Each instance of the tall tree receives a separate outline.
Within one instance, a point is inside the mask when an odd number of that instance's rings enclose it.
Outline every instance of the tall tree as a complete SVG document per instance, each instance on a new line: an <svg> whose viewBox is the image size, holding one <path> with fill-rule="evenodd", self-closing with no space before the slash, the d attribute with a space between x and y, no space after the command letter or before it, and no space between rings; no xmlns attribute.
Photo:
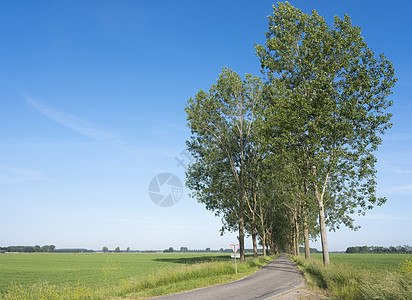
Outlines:
<svg viewBox="0 0 412 300"><path fill-rule="evenodd" d="M390 126L391 115L384 110L392 104L388 99L396 81L392 64L382 53L378 58L364 41L359 27L354 27L346 14L343 20L336 16L332 26L328 26L324 19L315 10L310 14L306 14L286 2L274 6L274 13L269 17L269 29L266 35L267 39L265 46L257 45L256 51L268 80L266 98L273 106L266 117L274 119L274 128L279 131L277 136L287 139L290 151L298 151L308 166L308 182L311 186L317 202L324 264L329 263L329 257L326 230L325 204L330 198L324 198L328 191L332 194L330 199L340 199L340 208L347 214L355 212L364 213L365 209L384 203L384 198L377 199L375 195L376 183L375 157L374 152L382 141L380 137Z"/></svg>
<svg viewBox="0 0 412 300"><path fill-rule="evenodd" d="M259 78L246 74L244 81L238 74L228 68L224 68L216 83L210 88L209 92L199 91L194 98L189 99L186 109L188 124L192 134L191 139L187 142L188 148L195 160L189 168L187 175L187 185L194 191L193 195L201 202L205 203L207 208L219 212L224 212L226 224L232 229L237 227L239 231L239 239L241 260L244 260L244 232L245 220L244 211L250 194L247 190L247 164L248 158L254 150L255 145L251 139L254 124L256 105L261 99L261 82ZM236 217L236 223L233 222Z"/></svg>

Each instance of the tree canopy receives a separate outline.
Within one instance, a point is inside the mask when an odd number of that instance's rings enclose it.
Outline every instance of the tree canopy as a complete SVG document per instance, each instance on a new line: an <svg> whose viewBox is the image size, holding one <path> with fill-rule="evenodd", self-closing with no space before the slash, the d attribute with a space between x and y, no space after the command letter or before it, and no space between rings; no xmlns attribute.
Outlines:
<svg viewBox="0 0 412 300"><path fill-rule="evenodd" d="M383 54L377 55L367 46L359 27L353 26L348 15L342 19L336 16L331 26L315 10L307 14L285 2L273 7L273 15L269 16L269 23L265 45L256 45L256 54L260 61L263 78L246 74L244 80L233 70L224 68L217 81L208 92L199 91L194 98L189 99L186 110L192 135L187 143L194 160L187 173L187 186L193 191L192 196L222 218L224 230L239 230L240 252L243 259L244 231L252 235L255 250L257 237L263 246L273 252L285 250L298 255L303 233L306 257L310 255L309 238L321 237L324 263L329 263L326 227L336 229L342 224L356 230L353 217L387 201L376 197L376 151L382 142L381 135L391 127L391 114L386 111L393 104L389 98L396 81L392 64Z"/></svg>

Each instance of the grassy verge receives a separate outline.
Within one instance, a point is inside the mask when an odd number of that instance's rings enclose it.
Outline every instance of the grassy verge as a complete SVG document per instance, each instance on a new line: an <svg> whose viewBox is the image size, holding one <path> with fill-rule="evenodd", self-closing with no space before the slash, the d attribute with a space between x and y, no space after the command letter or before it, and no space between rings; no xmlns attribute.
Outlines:
<svg viewBox="0 0 412 300"><path fill-rule="evenodd" d="M332 263L325 267L319 259L312 259L308 262L302 257L290 256L292 260L304 274L309 288L318 291L325 292L332 299L411 299L412 291L412 274L407 272L402 271L402 266L396 270L387 270L353 266L343 263Z"/></svg>
<svg viewBox="0 0 412 300"><path fill-rule="evenodd" d="M228 282L239 279L252 273L260 267L276 257L271 257L249 258L243 263L238 263L238 274L234 274L234 261L210 262L192 264L183 268L176 269L171 266L161 269L151 274L121 280L120 284L112 284L109 282L103 287L97 289L93 289L83 284L74 284L61 285L51 284L45 281L34 284L27 287L19 285L11 285L5 292L0 295L0 299L7 300L32 299L100 299L128 298L139 299L170 294L197 288Z"/></svg>

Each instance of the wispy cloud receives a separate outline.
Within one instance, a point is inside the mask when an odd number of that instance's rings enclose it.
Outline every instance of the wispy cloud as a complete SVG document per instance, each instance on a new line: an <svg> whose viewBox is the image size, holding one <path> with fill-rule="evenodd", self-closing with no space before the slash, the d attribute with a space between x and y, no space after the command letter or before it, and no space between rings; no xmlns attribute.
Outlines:
<svg viewBox="0 0 412 300"><path fill-rule="evenodd" d="M43 181L50 180L46 178L42 172L30 169L22 168L10 167L4 166L0 166L0 182L13 183L19 183L31 181Z"/></svg>
<svg viewBox="0 0 412 300"><path fill-rule="evenodd" d="M59 124L64 126L80 134L89 138L94 142L101 143L121 151L126 154L138 160L143 160L148 156L152 157L155 155L158 157L172 157L176 153L172 151L166 151L166 147L164 145L160 146L156 144L144 144L143 146L140 140L138 145L128 145L119 137L107 130L102 128L95 124L77 116L60 111L44 103L37 100L28 93L18 84L5 80L0 71L0 79L5 82L14 90L21 95L25 102L33 108L39 113ZM171 129L171 128L175 131L184 131L188 129L184 126L181 126L176 124L166 123L156 120L154 121L159 127ZM154 123L153 119L142 120L146 123ZM169 136L173 135L173 132L169 132Z"/></svg>
<svg viewBox="0 0 412 300"><path fill-rule="evenodd" d="M404 141L412 139L412 134L410 133L389 133L383 137L384 141Z"/></svg>
<svg viewBox="0 0 412 300"><path fill-rule="evenodd" d="M412 174L412 170L408 170L397 168L395 169L395 173L408 174Z"/></svg>
<svg viewBox="0 0 412 300"><path fill-rule="evenodd" d="M122 142L114 135L106 131L99 128L94 124L84 120L74 115L65 114L52 108L47 105L34 100L31 96L24 92L20 92L23 97L24 97L25 101L38 111L40 113L46 116L52 120L77 132L83 135L98 141L108 143L113 143L118 144Z"/></svg>
<svg viewBox="0 0 412 300"><path fill-rule="evenodd" d="M108 131L101 128L94 124L75 115L67 114L57 110L47 105L36 100L21 89L16 90L21 94L25 101L38 112L59 124L79 133L80 134L100 143L106 144L132 156L136 156L136 152L126 146L124 142L115 135Z"/></svg>
<svg viewBox="0 0 412 300"><path fill-rule="evenodd" d="M412 217L408 217L389 215L384 215L372 214L368 214L362 218L366 219L375 220L376 220L401 221L412 221Z"/></svg>
<svg viewBox="0 0 412 300"><path fill-rule="evenodd" d="M391 189L395 191L412 191L412 185L406 185L402 186L392 187Z"/></svg>
<svg viewBox="0 0 412 300"><path fill-rule="evenodd" d="M406 185L392 186L385 187L380 189L380 192L385 194L387 197L395 195L411 195L412 193L412 185L410 184Z"/></svg>

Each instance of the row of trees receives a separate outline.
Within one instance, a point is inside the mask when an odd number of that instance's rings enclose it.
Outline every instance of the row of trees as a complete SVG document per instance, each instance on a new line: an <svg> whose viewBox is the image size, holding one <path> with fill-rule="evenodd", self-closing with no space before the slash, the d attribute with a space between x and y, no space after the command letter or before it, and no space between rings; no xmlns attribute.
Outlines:
<svg viewBox="0 0 412 300"><path fill-rule="evenodd" d="M91 250L83 248L66 248L64 249L55 249L54 252L57 253L92 253L96 251L92 250Z"/></svg>
<svg viewBox="0 0 412 300"><path fill-rule="evenodd" d="M202 90L189 100L185 110L191 133L187 146L194 159L186 174L186 184L192 191L191 196L223 219L222 233L227 230L239 232L240 254L244 260L244 238L246 233L252 237L255 256L258 242L263 246L264 253L286 251L298 255L300 244L304 243L306 259L310 256L309 239L320 236L324 263L329 263L329 255L326 228L335 229L343 224L355 230L353 215L384 203L386 199L375 197L376 185L375 152L382 141L380 136L391 126L391 114L384 111L393 103L388 98L396 81L392 64L383 54L377 57L364 41L359 27L352 26L350 18L346 14L343 20L336 16L332 26L328 26L324 19L314 11L309 15L287 3L278 3L269 19L266 45L256 45L256 53L261 63L263 78L246 74L244 79L228 68L224 68L217 81L207 92Z"/></svg>
<svg viewBox="0 0 412 300"><path fill-rule="evenodd" d="M7 252L26 252L30 253L37 252L54 252L55 250L55 246L53 245L46 245L42 246L36 245L34 246L16 246L0 247L0 250L3 250Z"/></svg>
<svg viewBox="0 0 412 300"><path fill-rule="evenodd" d="M399 253L403 254L412 253L412 246L405 245L403 246L395 246L397 247L392 246L388 247L376 246L359 246L349 247L346 249L346 253Z"/></svg>
<svg viewBox="0 0 412 300"><path fill-rule="evenodd" d="M105 246L102 248L102 252L104 253L111 252L118 253L123 252L120 249L120 247L117 247L113 250L109 250L107 246ZM130 247L127 247L126 251L124 252L128 252L126 253L130 252Z"/></svg>

